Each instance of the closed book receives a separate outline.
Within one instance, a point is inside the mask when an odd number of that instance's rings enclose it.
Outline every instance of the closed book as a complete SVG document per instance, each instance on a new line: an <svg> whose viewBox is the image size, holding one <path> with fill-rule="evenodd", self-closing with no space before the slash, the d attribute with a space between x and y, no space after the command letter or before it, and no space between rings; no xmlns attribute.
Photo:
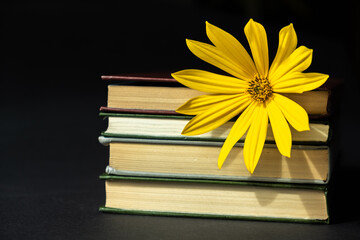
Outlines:
<svg viewBox="0 0 360 240"><path fill-rule="evenodd" d="M127 214L157 215L236 219L294 222L329 223L329 217L327 203L327 187L315 185L287 184L208 180L200 180L175 178L157 178L130 176L116 176L104 174L99 177L105 181L106 191L106 201L104 207L100 207L100 211Z"/></svg>
<svg viewBox="0 0 360 240"><path fill-rule="evenodd" d="M293 145L291 154L291 158L284 157L279 152L275 144L265 144L260 160L256 169L253 174L249 173L245 166L243 156L243 143L237 143L230 153L221 169L218 168L217 160L223 142L211 141L190 141L182 140L125 138L100 136L99 141L105 145L110 145L110 153L108 173L124 175L134 175L179 178L204 179L235 180L251 181L274 182L306 183L313 184L324 184L328 183L333 165L328 146L324 145Z"/></svg>
<svg viewBox="0 0 360 240"><path fill-rule="evenodd" d="M108 118L108 129L102 133L103 136L112 137L123 137L136 138L159 139L184 140L194 140L217 141L224 142L232 127L235 119L209 132L194 136L186 136L181 134L182 131L191 118L191 116L181 115L155 114L148 114L145 112L138 111L138 113L114 112L101 112L100 116ZM310 131L299 132L291 128L292 138L293 144L320 145L326 145L329 138L329 125L325 122L310 122ZM267 139L265 140L269 143L275 143L274 137L270 125L268 125ZM240 139L240 143L244 141L246 134Z"/></svg>
<svg viewBox="0 0 360 240"><path fill-rule="evenodd" d="M108 99L107 108L112 109L143 109L159 111L169 111L173 113L179 107L191 98L201 95L208 94L203 92L184 87L179 84L168 74L162 73L164 74L128 74L120 75L102 76L102 79L107 80L113 80L108 87ZM315 90L298 94L282 94L285 96L293 100L302 106L307 111L311 118L317 119L328 117L331 106L328 101L331 94L331 84L325 83L327 84Z"/></svg>

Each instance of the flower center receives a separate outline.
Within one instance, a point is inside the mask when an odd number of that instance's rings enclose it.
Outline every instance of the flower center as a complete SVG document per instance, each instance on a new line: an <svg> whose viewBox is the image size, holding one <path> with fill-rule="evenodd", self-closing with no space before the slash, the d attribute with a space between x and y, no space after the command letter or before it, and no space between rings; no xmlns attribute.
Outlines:
<svg viewBox="0 0 360 240"><path fill-rule="evenodd" d="M251 96L253 99L259 102L263 102L267 100L272 94L272 88L269 81L267 77L263 77L256 74L254 78L254 79L249 82L249 86L247 90L247 91Z"/></svg>

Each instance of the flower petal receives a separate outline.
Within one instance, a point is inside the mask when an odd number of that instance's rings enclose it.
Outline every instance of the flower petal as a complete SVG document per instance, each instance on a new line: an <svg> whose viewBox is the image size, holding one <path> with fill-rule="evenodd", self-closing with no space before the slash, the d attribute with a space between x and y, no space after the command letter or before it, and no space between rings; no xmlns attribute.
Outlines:
<svg viewBox="0 0 360 240"><path fill-rule="evenodd" d="M172 74L172 77L182 84L190 88L204 92L214 93L218 93L235 94L243 92L247 89L248 83L244 81L237 78L222 75L200 70L192 69L184 70Z"/></svg>
<svg viewBox="0 0 360 240"><path fill-rule="evenodd" d="M195 97L189 100L184 104L177 109L176 112L183 114L190 115L196 115L201 113L211 108L217 104L221 102L227 101L233 99L233 98L237 98L241 95L217 94L213 94L209 95L203 95Z"/></svg>
<svg viewBox="0 0 360 240"><path fill-rule="evenodd" d="M281 110L288 122L298 131L303 131L310 130L309 125L309 120L307 112L300 105L286 97L283 96L279 94L273 93L273 100Z"/></svg>
<svg viewBox="0 0 360 240"><path fill-rule="evenodd" d="M218 160L218 166L220 170L229 153L233 147L245 133L248 129L250 125L253 118L253 114L255 109L256 109L257 104L256 102L252 102L240 116L236 121L231 129L229 134L224 143L220 152Z"/></svg>
<svg viewBox="0 0 360 240"><path fill-rule="evenodd" d="M233 63L237 63L239 69L237 70L243 75L242 78L245 79L252 79L255 73L257 72L253 61L250 56L240 42L230 34L223 30L207 22L206 23L206 32L208 37L213 44L229 58L235 62Z"/></svg>
<svg viewBox="0 0 360 240"><path fill-rule="evenodd" d="M245 140L244 144L244 148L243 152L245 164L248 170L252 174L256 167L260 157L265 142L267 131L268 121L268 117L267 113L266 108L263 104L257 104L253 119Z"/></svg>
<svg viewBox="0 0 360 240"><path fill-rule="evenodd" d="M276 82L272 87L274 92L285 93L301 93L305 91L309 91L315 89L319 87L325 83L329 76L330 75L318 73L306 73L294 72L292 73L286 74L282 79L281 77L281 81Z"/></svg>
<svg viewBox="0 0 360 240"><path fill-rule="evenodd" d="M267 77L268 73L269 66L268 47L267 37L266 32L263 26L260 24L250 19L249 21L244 28L245 34L249 43L254 61L257 69L257 72L263 77Z"/></svg>
<svg viewBox="0 0 360 240"><path fill-rule="evenodd" d="M237 64L226 56L225 56L223 52L216 48L216 47L209 44L204 43L192 40L186 39L186 42L189 49L192 53L204 61L209 63L215 66L232 75L241 79L243 78L243 75L239 68Z"/></svg>
<svg viewBox="0 0 360 240"><path fill-rule="evenodd" d="M280 109L274 101L268 101L267 105L266 106L267 111L270 121L275 141L280 153L285 156L290 158L291 149L292 143L292 138L290 129L288 124L283 114Z"/></svg>
<svg viewBox="0 0 360 240"><path fill-rule="evenodd" d="M292 52L296 49L297 43L297 36L292 24L289 25L281 29L279 33L279 43L276 55L272 63L269 71L269 75L272 75L272 72L275 71L278 66L280 66L283 61L288 57L289 57Z"/></svg>
<svg viewBox="0 0 360 240"><path fill-rule="evenodd" d="M273 85L280 81L282 81L281 77L286 77L286 74L289 74L295 72L301 72L307 69L311 64L312 60L312 56L313 50L309 49L304 46L300 46L292 52L292 54L287 58L275 69L271 73L271 75L269 75L269 79L271 83Z"/></svg>
<svg viewBox="0 0 360 240"><path fill-rule="evenodd" d="M243 94L232 99L214 104L214 106L196 116L191 120L188 123L183 130L182 134L190 136L202 134L212 130L222 125L237 115L245 109L249 105L250 101L249 96Z"/></svg>

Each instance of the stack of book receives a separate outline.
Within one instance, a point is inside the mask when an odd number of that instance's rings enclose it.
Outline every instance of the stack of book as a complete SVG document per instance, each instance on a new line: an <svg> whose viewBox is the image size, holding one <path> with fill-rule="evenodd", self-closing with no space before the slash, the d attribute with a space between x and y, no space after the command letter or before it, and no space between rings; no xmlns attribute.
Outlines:
<svg viewBox="0 0 360 240"><path fill-rule="evenodd" d="M326 86L301 94L286 94L286 96L300 104L308 112L310 120L310 131L302 132L292 131L293 146L291 159L280 154L275 144L271 129L269 128L265 145L258 166L252 175L247 171L243 159L243 137L230 153L221 170L218 169L217 160L221 147L235 121L230 121L224 125L210 132L196 136L182 136L181 132L191 117L176 113L175 110L189 99L204 93L181 86L169 75L157 75L129 75L104 76L101 78L112 83L108 85L108 105L100 108L100 115L108 119L108 127L99 138L100 143L110 148L109 163L104 174L99 177L105 181L106 193L106 204L99 210L106 212L176 216L183 216L299 222L316 222L329 223L327 196L328 185L333 166L329 145L332 129L329 119L329 101L330 91Z"/></svg>

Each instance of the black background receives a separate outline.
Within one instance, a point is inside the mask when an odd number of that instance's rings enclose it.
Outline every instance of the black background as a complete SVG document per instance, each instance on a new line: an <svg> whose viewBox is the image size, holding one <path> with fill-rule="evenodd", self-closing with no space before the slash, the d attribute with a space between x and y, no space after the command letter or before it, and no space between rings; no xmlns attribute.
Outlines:
<svg viewBox="0 0 360 240"><path fill-rule="evenodd" d="M359 130L358 100L359 82L357 71L359 64L359 27L358 21L359 8L355 1L309 1L305 0L287 1L235 1L202 0L170 1L135 1L127 2L76 2L50 1L46 3L32 3L12 2L0 4L1 27L0 32L0 70L1 138L0 159L0 239L236 239L360 239L360 210L356 194L359 186L360 158L357 150ZM185 38L208 42L205 32L205 20L235 35L248 48L243 29L250 17L264 25L268 33L270 57L274 56L277 45L279 29L293 22L300 44L314 49L313 63L309 71L328 73L331 77L344 80L336 123L335 144L338 153L331 199L334 224L328 225L318 225L244 221L119 215L98 213L98 207L104 204L104 183L98 179L108 162L108 149L98 144L97 137L106 127L106 122L97 116L99 107L106 104L106 83L100 80L101 75L132 72L175 71L187 68L197 68L215 71L212 67L193 56L186 47Z"/></svg>

